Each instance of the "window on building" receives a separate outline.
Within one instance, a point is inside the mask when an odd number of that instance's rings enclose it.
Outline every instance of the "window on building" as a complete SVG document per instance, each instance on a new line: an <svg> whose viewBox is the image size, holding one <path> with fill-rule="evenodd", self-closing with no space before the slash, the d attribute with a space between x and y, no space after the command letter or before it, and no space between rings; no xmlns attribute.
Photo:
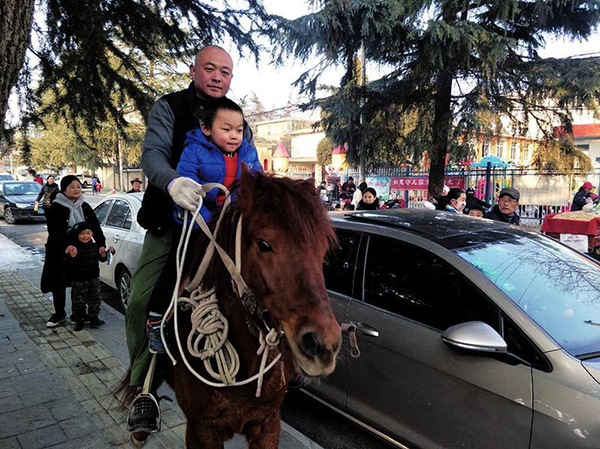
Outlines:
<svg viewBox="0 0 600 449"><path fill-rule="evenodd" d="M483 157L487 157L491 155L491 146L489 141L483 141L482 144L482 155Z"/></svg>
<svg viewBox="0 0 600 449"><path fill-rule="evenodd" d="M503 158L503 154L504 142L499 139L498 139L496 143L496 156Z"/></svg>
<svg viewBox="0 0 600 449"><path fill-rule="evenodd" d="M518 147L518 143L513 141L510 146L510 160L515 161L517 160Z"/></svg>

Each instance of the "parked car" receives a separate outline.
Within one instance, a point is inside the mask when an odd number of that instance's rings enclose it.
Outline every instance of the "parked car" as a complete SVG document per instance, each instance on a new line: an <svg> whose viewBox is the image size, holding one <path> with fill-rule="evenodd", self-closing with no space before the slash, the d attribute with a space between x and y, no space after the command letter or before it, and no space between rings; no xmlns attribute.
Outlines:
<svg viewBox="0 0 600 449"><path fill-rule="evenodd" d="M141 206L143 192L133 194L122 194L112 195L102 200L94 209L106 238L107 246L113 246L116 251L109 264L105 263L100 264L100 280L104 283L117 290L124 309L126 308L129 296L131 278L137 267L145 234L145 230L137 224L137 214Z"/></svg>
<svg viewBox="0 0 600 449"><path fill-rule="evenodd" d="M92 175L80 173L75 175L79 179L81 183L83 188L87 188L91 186L92 176Z"/></svg>
<svg viewBox="0 0 600 449"><path fill-rule="evenodd" d="M0 173L0 181L5 181L14 180L13 176L9 173Z"/></svg>
<svg viewBox="0 0 600 449"><path fill-rule="evenodd" d="M14 224L19 220L45 220L44 210L41 208L37 211L34 210L35 202L40 190L41 186L35 182L31 181L0 181L0 213L8 224Z"/></svg>
<svg viewBox="0 0 600 449"><path fill-rule="evenodd" d="M308 388L307 393L399 447L538 448L598 448L600 443L600 264L543 235L493 221L429 210L396 209L384 211L331 215L340 242L328 257L324 267L327 288L339 323L355 323L361 356L351 358L347 338L344 344L333 375Z"/></svg>

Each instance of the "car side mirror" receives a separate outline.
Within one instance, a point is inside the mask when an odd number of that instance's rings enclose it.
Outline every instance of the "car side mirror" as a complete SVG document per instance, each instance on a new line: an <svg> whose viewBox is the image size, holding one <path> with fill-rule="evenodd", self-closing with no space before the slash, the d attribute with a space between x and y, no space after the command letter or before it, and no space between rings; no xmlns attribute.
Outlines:
<svg viewBox="0 0 600 449"><path fill-rule="evenodd" d="M452 326L442 333L441 338L444 343L453 348L474 352L492 354L503 354L507 353L507 344L503 338L489 325L480 321L462 323Z"/></svg>

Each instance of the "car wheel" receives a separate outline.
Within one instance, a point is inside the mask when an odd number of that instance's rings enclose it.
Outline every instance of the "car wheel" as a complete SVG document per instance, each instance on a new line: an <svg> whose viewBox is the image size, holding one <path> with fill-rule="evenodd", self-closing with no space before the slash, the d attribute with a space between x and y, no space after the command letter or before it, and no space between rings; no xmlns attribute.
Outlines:
<svg viewBox="0 0 600 449"><path fill-rule="evenodd" d="M116 283L119 296L123 309L126 310L129 299L131 279L131 273L124 267L119 270L119 272Z"/></svg>
<svg viewBox="0 0 600 449"><path fill-rule="evenodd" d="M16 222L12 209L9 207L7 207L4 212L4 218L6 223L9 224L15 224Z"/></svg>

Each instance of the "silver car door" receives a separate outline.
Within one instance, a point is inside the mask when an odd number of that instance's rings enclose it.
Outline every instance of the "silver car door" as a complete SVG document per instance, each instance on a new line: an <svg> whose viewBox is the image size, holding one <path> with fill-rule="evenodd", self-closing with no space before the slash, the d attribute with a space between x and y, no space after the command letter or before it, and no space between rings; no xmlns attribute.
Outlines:
<svg viewBox="0 0 600 449"><path fill-rule="evenodd" d="M109 239L112 237L112 230L105 226L106 219L114 202L111 198L110 200L104 201L100 203L95 207L94 212L97 217L106 239L108 244ZM110 284L110 278L108 274L108 268L106 263L100 263L100 279L105 283Z"/></svg>
<svg viewBox="0 0 600 449"><path fill-rule="evenodd" d="M441 332L452 325L470 321L483 321L499 331L502 326L502 315L495 305L450 265L428 251L393 239L370 236L364 276L364 301L352 300L349 305L348 320L357 323L361 358L348 360L348 408L362 421L400 442L427 448L446 447L527 448L530 440L532 413L532 368L521 364L510 364L490 357L455 351L441 341Z"/></svg>

